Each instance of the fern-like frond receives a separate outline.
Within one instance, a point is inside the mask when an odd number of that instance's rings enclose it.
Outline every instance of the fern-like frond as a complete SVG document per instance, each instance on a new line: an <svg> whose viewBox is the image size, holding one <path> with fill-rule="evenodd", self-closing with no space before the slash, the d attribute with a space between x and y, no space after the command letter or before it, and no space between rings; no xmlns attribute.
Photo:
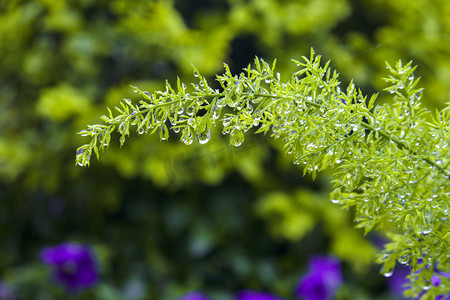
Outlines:
<svg viewBox="0 0 450 300"><path fill-rule="evenodd" d="M258 58L239 75L233 75L226 64L224 73L215 77L222 89L213 89L205 78L194 67L194 74L198 80L191 91L178 79L175 89L167 81L165 90L150 94L133 87L143 98L137 105L124 98L114 114L109 108L107 115L101 117L103 124L90 126L78 134L91 137L90 142L77 149L76 163L81 166L89 165L91 156L109 147L113 131L119 132L121 146L132 132L158 134L161 140L168 140L170 130L181 134L180 140L189 146L195 140L202 144L209 142L212 127L221 125L223 134L228 135L231 145L240 146L245 140L245 133L255 127L255 133L270 134L273 138L283 140L286 153L293 156L293 162L315 177L317 172L329 167L333 168L331 200L345 208L354 207L356 227L364 228L366 232L389 225L397 230L390 235L392 240L378 260L386 276L392 274L396 262L412 266L410 295L416 296L424 289L429 297L450 293L450 279L437 272L450 272L449 256L450 226L447 218L450 204L449 158L450 122L449 110L431 112L421 106L422 89L417 87L419 79L414 77L412 63L404 65L400 61L394 66L386 64L390 74L385 81L390 85L385 89L393 95L393 104L374 106L377 95L367 98L352 82L345 88L340 86L337 72L330 69L328 62L321 66L321 57L311 50L310 56L294 62L300 68L286 81L281 80L280 74L275 72L275 62L271 65ZM440 276L441 283L438 287L431 284L432 276Z"/></svg>

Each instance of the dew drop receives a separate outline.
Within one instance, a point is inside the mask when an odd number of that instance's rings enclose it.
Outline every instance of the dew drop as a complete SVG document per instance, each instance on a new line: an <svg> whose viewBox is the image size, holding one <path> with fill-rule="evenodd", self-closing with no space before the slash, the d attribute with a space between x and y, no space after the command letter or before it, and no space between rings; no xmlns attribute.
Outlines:
<svg viewBox="0 0 450 300"><path fill-rule="evenodd" d="M208 129L203 132L204 133L197 134L197 138L200 144L206 144L210 139L210 130Z"/></svg>
<svg viewBox="0 0 450 300"><path fill-rule="evenodd" d="M217 100L216 103L216 104L219 108L224 106L225 105L225 101L224 98L221 98Z"/></svg>
<svg viewBox="0 0 450 300"><path fill-rule="evenodd" d="M405 255L400 257L399 256L398 261L399 263L404 265L408 263L409 260L409 256L407 255Z"/></svg>
<svg viewBox="0 0 450 300"><path fill-rule="evenodd" d="M422 95L422 91L418 91L416 94L416 97L419 101L421 99Z"/></svg>
<svg viewBox="0 0 450 300"><path fill-rule="evenodd" d="M188 145L192 144L193 140L192 136L187 136L183 138L182 141L184 144Z"/></svg>
<svg viewBox="0 0 450 300"><path fill-rule="evenodd" d="M382 273L384 277L390 277L392 276L394 272L394 268L390 269L387 269L386 271L384 264L381 268L381 273Z"/></svg>
<svg viewBox="0 0 450 300"><path fill-rule="evenodd" d="M238 147L242 145L242 141L237 141L232 144L236 147Z"/></svg>
<svg viewBox="0 0 450 300"><path fill-rule="evenodd" d="M167 129L165 126L161 126L160 129L160 139L164 141L167 140L166 134L168 132L166 131Z"/></svg>
<svg viewBox="0 0 450 300"><path fill-rule="evenodd" d="M238 130L233 130L231 134L230 143L232 145L236 147L237 147L241 146L244 141L244 136L242 132Z"/></svg>
<svg viewBox="0 0 450 300"><path fill-rule="evenodd" d="M220 116L220 111L214 110L212 117L212 119L217 120Z"/></svg>
<svg viewBox="0 0 450 300"><path fill-rule="evenodd" d="M238 105L238 101L236 100L234 100L230 99L229 106L232 107L236 107Z"/></svg>
<svg viewBox="0 0 450 300"><path fill-rule="evenodd" d="M83 130L78 133L82 136L88 136L89 132L85 130Z"/></svg>
<svg viewBox="0 0 450 300"><path fill-rule="evenodd" d="M229 125L231 121L230 117L227 117L223 119L223 125L224 127Z"/></svg>
<svg viewBox="0 0 450 300"><path fill-rule="evenodd" d="M389 271L391 272L387 272L383 273L383 276L386 277L391 277L393 275L393 271Z"/></svg>
<svg viewBox="0 0 450 300"><path fill-rule="evenodd" d="M428 229L424 229L418 232L420 234L424 235L428 234L433 230L429 228Z"/></svg>
<svg viewBox="0 0 450 300"><path fill-rule="evenodd" d="M193 116L194 112L194 108L193 106L189 106L186 110L187 115L189 116Z"/></svg>

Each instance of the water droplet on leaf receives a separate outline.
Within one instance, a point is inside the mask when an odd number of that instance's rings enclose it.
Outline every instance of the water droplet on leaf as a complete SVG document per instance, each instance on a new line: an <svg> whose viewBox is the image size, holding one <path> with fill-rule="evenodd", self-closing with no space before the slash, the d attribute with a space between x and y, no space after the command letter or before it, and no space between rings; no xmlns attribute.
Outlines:
<svg viewBox="0 0 450 300"><path fill-rule="evenodd" d="M89 131L85 130L83 130L78 133L82 136L88 136L89 135Z"/></svg>
<svg viewBox="0 0 450 300"><path fill-rule="evenodd" d="M409 256L407 255L403 255L405 256L402 256L398 258L398 262L401 264L407 264L409 260Z"/></svg>
<svg viewBox="0 0 450 300"><path fill-rule="evenodd" d="M197 134L197 138L200 144L205 144L209 141L210 137L210 130L208 129L206 129L203 133Z"/></svg>
<svg viewBox="0 0 450 300"><path fill-rule="evenodd" d="M391 277L393 275L393 271L384 273L383 272L383 276L386 277Z"/></svg>
<svg viewBox="0 0 450 300"><path fill-rule="evenodd" d="M186 110L187 115L189 116L193 116L194 112L194 108L193 106L189 106Z"/></svg>

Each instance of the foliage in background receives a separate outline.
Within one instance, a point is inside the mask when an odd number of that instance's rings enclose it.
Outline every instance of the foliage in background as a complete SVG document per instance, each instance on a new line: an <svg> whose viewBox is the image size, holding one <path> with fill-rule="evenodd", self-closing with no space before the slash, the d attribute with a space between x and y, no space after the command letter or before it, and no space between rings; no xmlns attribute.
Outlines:
<svg viewBox="0 0 450 300"><path fill-rule="evenodd" d="M359 275L347 275L353 291L376 290L384 283L373 279L374 273L367 273L374 251L369 242L352 230L352 214L340 212L326 202L327 178L318 178L318 184L302 177L284 156L281 144L246 138L246 143L237 150L229 150L227 141L213 135L206 146L160 143L156 137L143 136L120 152L116 144L104 155L101 168L93 166L87 172L73 167L73 151L84 139L73 134L105 112L102 107L115 105L124 96L136 101L135 95L127 85L131 83L147 90L163 89L163 78L175 84L177 74L185 81L192 81L191 62L207 77L219 71L225 60L234 73L239 72L257 55L270 60L277 56L280 73L289 73L294 69L289 60L313 47L335 63L344 81L352 79L368 94L382 86L383 60L412 59L421 66L415 73L423 76L427 104L442 106L448 95L448 12L449 2L436 0L404 6L378 1L217 0L213 1L179 0L175 1L11 0L0 2L0 237L0 277L19 291L21 298L62 297L58 288L48 284L44 269L38 262L38 252L44 246L57 244L69 240L93 244L101 258L103 284L94 292L97 299L112 299L125 296L129 299L157 298L173 299L192 289L208 286L219 299L240 288L267 289L282 296L290 294L290 288L305 266L306 258L314 252L333 252L345 259ZM289 224L295 214L314 221L309 232L295 232ZM285 205L266 204L273 194L283 195ZM336 218L324 225L322 211ZM349 249L363 249L360 256L350 256ZM275 240L259 229L268 228ZM255 212L265 220L254 219ZM310 196L318 207L311 207ZM366 246L359 248L362 240Z"/></svg>

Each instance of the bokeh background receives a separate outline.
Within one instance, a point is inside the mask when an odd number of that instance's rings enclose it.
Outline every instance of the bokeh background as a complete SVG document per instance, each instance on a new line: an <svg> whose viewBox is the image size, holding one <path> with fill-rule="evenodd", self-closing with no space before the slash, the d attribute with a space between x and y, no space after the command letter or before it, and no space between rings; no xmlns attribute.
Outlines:
<svg viewBox="0 0 450 300"><path fill-rule="evenodd" d="M74 299L142 300L147 299L176 299L189 290L201 290L217 300L231 299L240 289L264 290L289 300L297 280L305 272L309 258L318 253L337 256L342 262L345 283L338 292L337 299L395 299L373 261L377 252L375 241L383 234L365 236L354 228L352 212L343 210L328 200L329 180L327 173L321 173L314 182L285 156L280 143L263 136L247 136L243 146L233 149L218 132L207 145L184 146L173 132L168 142L160 142L157 136L131 136L120 150L118 137L99 162L93 160L90 168L75 167L75 149L87 140L75 133L96 122L107 106L114 107L123 97L138 100L128 84L150 91L163 88L164 79L174 83L178 75L185 83L193 80L191 63L212 81L225 62L238 73L258 56L270 61L277 57L277 68L285 80L296 69L290 58L298 59L312 47L336 68L344 85L352 79L368 95L383 89L386 72L384 61L413 60L425 91L423 99L429 108L442 108L449 99L450 85L450 2L445 0L163 0L4 0L0 2L0 281L15 291L17 299L68 299L63 289L49 279L50 270L38 258L43 247L69 241L89 244L96 250L102 279L92 289L70 296ZM380 93L380 101L388 101L389 93Z"/></svg>

